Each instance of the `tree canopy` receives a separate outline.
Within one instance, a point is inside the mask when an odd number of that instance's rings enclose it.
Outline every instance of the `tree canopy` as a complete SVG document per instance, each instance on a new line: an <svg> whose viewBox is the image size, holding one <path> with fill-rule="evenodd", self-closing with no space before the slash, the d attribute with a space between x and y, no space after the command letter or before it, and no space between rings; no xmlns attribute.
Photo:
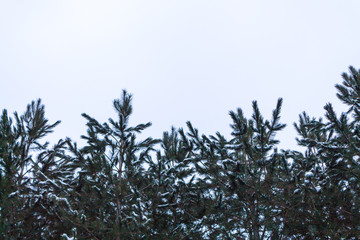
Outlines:
<svg viewBox="0 0 360 240"><path fill-rule="evenodd" d="M219 132L212 135L200 135L198 129L189 121L186 129L172 127L161 139L147 138L139 141L139 136L143 130L151 126L150 122L132 126L129 120L132 113L132 95L123 90L119 99L114 99L113 106L118 118L102 123L85 113L81 115L87 120L87 132L82 137L87 143L80 147L70 139L61 139L52 147L46 140L46 136L52 133L60 121L51 123L46 119L44 106L40 100L31 102L21 116L16 112L11 117L5 108L0 117L0 238L5 239L249 239L253 240L272 239L358 239L360 233L360 71L351 66L348 73L342 73L343 82L336 85L337 96L349 109L338 115L330 103L324 106L325 113L322 118L311 117L304 111L294 125L297 132L297 143L304 148L303 152L279 149L276 134L287 126L280 121L282 98L278 100L270 119L264 118L256 101L252 102L253 114L247 118L240 108L229 112L232 133L229 139Z"/></svg>

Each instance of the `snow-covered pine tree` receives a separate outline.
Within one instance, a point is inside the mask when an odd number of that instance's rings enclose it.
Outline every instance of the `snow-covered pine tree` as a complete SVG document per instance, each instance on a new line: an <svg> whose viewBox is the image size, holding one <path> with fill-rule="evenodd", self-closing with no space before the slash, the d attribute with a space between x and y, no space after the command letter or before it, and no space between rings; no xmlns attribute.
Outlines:
<svg viewBox="0 0 360 240"><path fill-rule="evenodd" d="M132 112L132 96L123 90L121 98L114 100L113 105L118 117L116 121L110 118L108 122L102 124L87 114L82 115L88 120L88 124L87 136L81 136L87 140L87 145L78 151L74 144L68 144L73 153L74 161L78 163L79 169L77 178L78 184L74 201L78 208L80 218L76 219L76 225L82 226L77 231L79 238L89 237L100 239L108 238L121 239L131 238L132 239L141 239L144 233L144 224L147 220L144 214L144 199L143 190L147 188L149 184L144 176L144 163L145 159L158 141L151 138L136 142L138 133L151 126L150 122L133 126L129 126L129 119Z"/></svg>
<svg viewBox="0 0 360 240"><path fill-rule="evenodd" d="M253 113L251 119L246 119L240 109L235 112L229 112L233 122L231 126L233 130L229 148L233 151L230 154L231 160L228 165L229 170L223 173L228 177L229 186L227 193L230 207L229 211L233 214L232 218L236 221L233 238L238 234L250 239L264 239L277 236L281 234L282 228L280 215L281 209L279 202L279 196L284 191L280 187L283 181L284 168L281 154L277 151L276 146L279 142L275 137L277 132L285 128L285 124L280 123L280 115L282 103L282 99L279 99L270 120L265 120L260 112L256 101L253 102ZM238 216L242 216L239 220Z"/></svg>
<svg viewBox="0 0 360 240"><path fill-rule="evenodd" d="M194 208L197 207L196 203L199 199L197 187L194 184L194 170L187 158L189 152L184 141L180 138L177 130L173 127L170 132L164 132L161 144L161 149L157 153L156 159L148 159L149 166L147 174L152 185L147 191L148 200L146 204L149 210L148 212L149 226L152 238L157 239L167 239L200 238L201 234L194 224L198 216L194 212Z"/></svg>
<svg viewBox="0 0 360 240"><path fill-rule="evenodd" d="M356 239L360 234L359 222L360 218L360 186L359 182L360 174L359 160L360 140L359 122L360 76L359 72L355 68L349 67L350 74L343 73L343 83L336 85L338 98L349 107L348 111L337 116L333 107L330 103L325 106L325 119L310 118L305 112L300 117L299 123L295 125L299 135L298 144L307 148L304 154L297 152L293 152L294 162L292 170L294 195L289 200L291 208L289 212L293 217L287 219L288 234L304 239L306 238L319 239L327 238L332 239Z"/></svg>
<svg viewBox="0 0 360 240"><path fill-rule="evenodd" d="M67 190L73 174L71 164L63 157L63 141L60 140L52 149L48 147L49 143L42 141L44 137L52 131L60 122L60 120L50 125L45 117L45 110L39 99L28 105L24 114L19 115L15 112L14 117L15 121L8 115L6 110L3 111L0 122L0 185L2 185L0 199L0 234L3 239L40 239L59 238L65 232L69 231L69 227L64 222L64 218L71 208L67 198Z"/></svg>

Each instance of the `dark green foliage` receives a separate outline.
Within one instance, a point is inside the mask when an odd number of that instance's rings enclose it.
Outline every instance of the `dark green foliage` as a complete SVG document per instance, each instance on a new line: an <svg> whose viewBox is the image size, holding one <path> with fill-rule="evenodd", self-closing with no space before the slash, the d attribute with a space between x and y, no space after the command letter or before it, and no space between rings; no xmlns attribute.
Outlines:
<svg viewBox="0 0 360 240"><path fill-rule="evenodd" d="M360 233L360 72L351 66L348 73L343 74L344 83L336 85L338 98L348 106L348 112L337 114L330 103L324 107L325 113L323 118L310 117L304 111L294 125L298 134L297 143L306 149L302 152L277 149L276 133L284 129L285 125L280 122L282 99L278 100L270 119L266 120L262 115L256 101L252 102L253 112L250 118L245 117L241 109L229 113L231 120L231 138L227 138L219 132L209 136L200 133L189 121L186 129L171 128L160 140L149 138L139 140L139 136L151 123L131 125L132 96L124 90L120 98L112 102L118 118L101 123L84 112L83 116L87 121L86 145L79 147L71 139L59 140L52 148L44 139L60 122L49 124L45 116L44 107L39 100L28 105L24 114L10 117L5 109L0 118L0 239L252 239L357 239Z"/></svg>
<svg viewBox="0 0 360 240"><path fill-rule="evenodd" d="M61 122L58 121L50 125L45 117L44 107L39 100L28 105L25 113L20 116L15 112L15 125L12 119L8 116L6 110L3 111L0 124L0 181L1 189L0 214L1 218L0 225L2 238L9 239L38 239L59 238L63 231L68 231L69 227L63 220L63 215L67 215L66 211L71 209L70 203L66 202L67 189L71 188L70 183L73 176L73 172L71 166L72 162L67 162L64 156L64 142L60 140L53 148L49 148L47 142L41 142L41 139L47 134L52 132L54 127Z"/></svg>
<svg viewBox="0 0 360 240"><path fill-rule="evenodd" d="M146 178L144 166L145 160L149 157L149 153L158 141L151 138L136 142L136 135L151 125L152 123L140 124L133 127L129 125L129 118L132 112L131 96L124 90L121 99L114 100L113 104L118 116L118 120L116 121L110 118L108 123L101 124L96 120L86 114L82 114L88 121L87 125L88 127L87 136L82 136L89 143L79 151L69 140L69 147L73 155L73 161L78 162L79 173L75 180L77 181L77 192L73 200L77 204L80 217L74 220L74 224L82 226L77 232L79 238L86 238L91 237L101 239L113 237L117 239L132 238L139 239L147 231L145 223L146 221L143 191L150 186ZM98 219L102 219L101 223Z"/></svg>

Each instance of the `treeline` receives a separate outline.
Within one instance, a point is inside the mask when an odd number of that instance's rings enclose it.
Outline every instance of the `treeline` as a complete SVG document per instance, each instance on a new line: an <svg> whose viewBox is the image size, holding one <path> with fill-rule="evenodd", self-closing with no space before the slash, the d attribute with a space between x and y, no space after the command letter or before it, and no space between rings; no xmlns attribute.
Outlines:
<svg viewBox="0 0 360 240"><path fill-rule="evenodd" d="M60 122L51 123L46 119L44 108L40 100L31 102L22 116L16 113L12 117L3 109L0 121L0 239L254 239L358 239L360 235L360 193L359 189L360 165L360 72L351 66L348 74L344 72L342 84L336 85L338 98L348 106L348 111L337 115L331 104L325 105L325 118L313 118L304 113L300 114L298 123L294 124L298 134L297 143L307 149L302 152L277 149L276 133L284 129L285 125L280 120L282 100L279 99L270 119L265 120L254 100L252 116L246 118L240 108L230 112L232 135L231 139L227 139L219 132L212 136L201 135L191 123L187 121L187 129L173 129L164 133L162 139L149 138L139 141L138 136L143 130L151 126L150 122L133 126L128 124L132 112L131 95L124 90L121 97L113 102L117 117L102 124L87 114L82 114L87 121L87 134L81 137L87 142L82 148L70 139L60 140L52 147L43 140Z"/></svg>

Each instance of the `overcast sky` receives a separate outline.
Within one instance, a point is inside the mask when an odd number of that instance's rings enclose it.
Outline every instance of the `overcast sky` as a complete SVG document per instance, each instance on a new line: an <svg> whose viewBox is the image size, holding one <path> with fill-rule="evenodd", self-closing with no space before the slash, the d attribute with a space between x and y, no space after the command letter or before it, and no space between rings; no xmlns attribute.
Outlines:
<svg viewBox="0 0 360 240"><path fill-rule="evenodd" d="M282 141L281 147L288 148L295 146L295 134L292 123L298 119L298 114L305 111L314 116L323 116L323 106L328 102L333 102L339 112L345 110L336 98L334 84L342 82L341 73L347 70L349 65L360 68L360 1L306 0L297 1L285 0L242 1L214 0L144 0L110 1L102 0L16 1L0 0L0 109L22 112L31 100L41 98L46 107L47 118L51 121L62 120L52 138L69 137L78 141L80 135L86 133L85 120L79 115L84 112L102 121L114 116L112 100L119 97L123 88L134 94L132 124L152 121L153 125L143 136L159 137L172 126L183 127L188 119L203 133L212 134L218 131L229 136L231 120L227 112L241 107L250 118L252 100L257 100L263 113L269 118L279 96L284 98L282 121L289 126L278 136Z"/></svg>

